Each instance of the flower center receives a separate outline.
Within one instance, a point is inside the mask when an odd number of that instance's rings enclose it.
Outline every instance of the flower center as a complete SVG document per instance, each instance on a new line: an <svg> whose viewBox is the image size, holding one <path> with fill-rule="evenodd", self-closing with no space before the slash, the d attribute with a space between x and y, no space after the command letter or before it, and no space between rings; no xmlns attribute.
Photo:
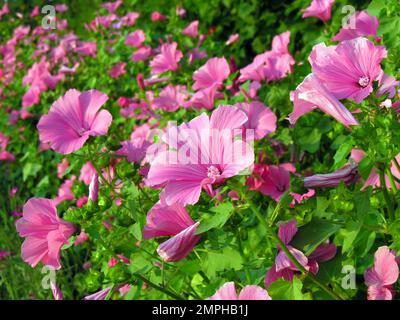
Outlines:
<svg viewBox="0 0 400 320"><path fill-rule="evenodd" d="M78 135L82 137L87 130L83 128L82 128L78 130Z"/></svg>
<svg viewBox="0 0 400 320"><path fill-rule="evenodd" d="M370 82L370 78L367 76L362 76L364 77L360 77L358 83L362 88L364 88L368 86Z"/></svg>
<svg viewBox="0 0 400 320"><path fill-rule="evenodd" d="M220 172L217 167L216 167L212 165L209 168L208 166L208 170L207 174L208 178L216 179L217 178L220 176Z"/></svg>

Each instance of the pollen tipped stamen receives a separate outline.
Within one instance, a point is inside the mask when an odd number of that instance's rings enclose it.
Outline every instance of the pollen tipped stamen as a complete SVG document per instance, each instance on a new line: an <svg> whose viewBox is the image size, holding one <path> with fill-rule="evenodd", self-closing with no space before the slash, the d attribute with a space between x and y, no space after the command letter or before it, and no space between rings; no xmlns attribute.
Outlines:
<svg viewBox="0 0 400 320"><path fill-rule="evenodd" d="M218 168L214 166L210 166L208 169L207 175L209 179L210 178L215 179L219 177L220 176L220 172Z"/></svg>
<svg viewBox="0 0 400 320"><path fill-rule="evenodd" d="M362 88L364 88L368 86L370 82L370 78L367 76L362 76L364 77L360 77L358 83Z"/></svg>

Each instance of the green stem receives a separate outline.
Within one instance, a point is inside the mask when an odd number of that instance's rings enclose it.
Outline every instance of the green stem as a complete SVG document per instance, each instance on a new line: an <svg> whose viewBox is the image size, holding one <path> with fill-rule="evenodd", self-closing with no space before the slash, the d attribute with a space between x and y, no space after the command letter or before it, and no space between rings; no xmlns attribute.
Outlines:
<svg viewBox="0 0 400 320"><path fill-rule="evenodd" d="M240 230L237 237L238 243L238 247L240 254L242 257L244 262L247 262L248 260L245 254L244 253L241 239ZM244 266L245 271L246 279L249 285L250 283L251 285L251 275L248 269L246 263Z"/></svg>
<svg viewBox="0 0 400 320"><path fill-rule="evenodd" d="M393 221L394 219L394 209L393 204L390 198L390 196L387 190L386 186L386 182L384 172L385 171L379 170L380 182L384 197L387 205L388 211L388 215L390 220Z"/></svg>
<svg viewBox="0 0 400 320"><path fill-rule="evenodd" d="M271 229L267 222L261 214L254 205L255 204L250 203L250 207L264 226L273 239L277 241L281 248L289 259L302 273L323 290L331 297L335 300L343 300L343 298L332 290L327 286L320 281L314 274L305 269L303 265L297 260L289 250L286 245Z"/></svg>
<svg viewBox="0 0 400 320"><path fill-rule="evenodd" d="M388 175L390 183L393 193L396 193L397 189L394 179L394 177L389 167L387 170L386 168L386 174Z"/></svg>
<svg viewBox="0 0 400 320"><path fill-rule="evenodd" d="M171 297L177 300L185 300L184 298L172 292L167 289L160 286L152 282L143 276L139 274L133 273L132 275L137 278L148 284L150 286L157 290L162 292Z"/></svg>

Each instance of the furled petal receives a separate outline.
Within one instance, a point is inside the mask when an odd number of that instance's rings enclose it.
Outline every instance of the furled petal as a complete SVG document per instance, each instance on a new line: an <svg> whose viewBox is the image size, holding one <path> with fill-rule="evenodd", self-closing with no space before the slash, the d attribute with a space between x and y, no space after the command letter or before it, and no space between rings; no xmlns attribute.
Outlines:
<svg viewBox="0 0 400 320"><path fill-rule="evenodd" d="M239 295L239 300L272 300L267 291L258 286L254 285L246 285L241 291Z"/></svg>

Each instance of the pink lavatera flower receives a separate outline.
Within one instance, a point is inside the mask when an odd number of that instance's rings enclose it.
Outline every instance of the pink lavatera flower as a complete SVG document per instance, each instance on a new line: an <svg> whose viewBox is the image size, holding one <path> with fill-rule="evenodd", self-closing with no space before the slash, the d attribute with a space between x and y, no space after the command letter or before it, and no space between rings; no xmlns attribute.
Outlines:
<svg viewBox="0 0 400 320"><path fill-rule="evenodd" d="M282 79L292 72L292 69L295 62L288 50L288 46L290 41L290 32L288 31L274 37L272 43L272 49L256 56L251 64L241 69L240 74L239 81L243 82L249 80L261 82L262 81L273 81Z"/></svg>
<svg viewBox="0 0 400 320"><path fill-rule="evenodd" d="M291 208L295 207L296 203L299 204L304 200L306 200L314 196L315 194L315 190L313 189L308 189L308 191L304 194L292 193L294 192L289 193L289 195L293 197L293 199L290 205Z"/></svg>
<svg viewBox="0 0 400 320"><path fill-rule="evenodd" d="M355 13L350 17L348 21L349 21L348 25L341 28L338 34L337 34L331 39L334 41L339 41L350 40L358 37L373 36L376 41L380 41L380 37L377 36L377 32L379 27L379 22L376 16L370 16L367 11L361 11Z"/></svg>
<svg viewBox="0 0 400 320"><path fill-rule="evenodd" d="M144 228L143 235L145 239L150 239L154 237L167 236L171 236L171 238L159 245L157 251L162 258L166 261L178 261L184 259L193 249L200 239L200 236L194 234L195 233L199 224L194 222L184 207L176 203L170 206L166 204L164 193L160 193L160 200L149 212L147 216L147 222Z"/></svg>
<svg viewBox="0 0 400 320"><path fill-rule="evenodd" d="M370 268L365 271L364 276L365 282L368 287L368 300L392 300L394 295L394 291L392 285L397 282L399 275L399 269L398 265L396 261L396 256L387 246L379 247L375 254L375 259L374 266Z"/></svg>
<svg viewBox="0 0 400 320"><path fill-rule="evenodd" d="M214 295L209 298L209 300L272 300L267 291L256 285L247 285L240 291L239 295L237 294L234 282L227 282L219 289L217 291Z"/></svg>
<svg viewBox="0 0 400 320"><path fill-rule="evenodd" d="M236 104L237 107L245 112L248 117L248 120L244 126L245 129L250 129L254 130L254 139L259 140L263 138L267 135L271 133L275 132L277 123L277 118L270 108L266 107L262 102L256 101L249 103L240 103Z"/></svg>
<svg viewBox="0 0 400 320"><path fill-rule="evenodd" d="M201 193L202 187L208 184L221 183L226 179L235 175L254 164L254 151L245 141L233 139L237 130L243 126L248 119L244 112L232 106L219 106L209 118L205 113L178 127L173 126L169 128L163 139L170 149L161 153L152 161L146 182L147 186L164 186L166 204L170 205L176 202L182 205L193 204L197 203Z"/></svg>
<svg viewBox="0 0 400 320"><path fill-rule="evenodd" d="M194 72L193 76L193 80L196 82L193 84L193 89L195 90L212 87L213 86L222 87L225 79L229 76L230 72L229 64L224 57L220 58L216 57L208 60L205 65L204 65Z"/></svg>
<svg viewBox="0 0 400 320"><path fill-rule="evenodd" d="M279 227L278 236L296 259L305 269L315 274L319 271L319 267L318 263L330 260L336 255L336 246L333 244L325 243L320 245L307 257L299 250L291 246L290 243L297 232L297 221L293 219L286 223L280 225ZM273 265L268 271L265 278L265 287L267 288L275 281L281 278L287 281L292 281L295 273L299 271L298 269L287 256L283 250L278 246L278 254Z"/></svg>
<svg viewBox="0 0 400 320"><path fill-rule="evenodd" d="M382 73L379 79L379 87L377 93L377 97L380 97L385 94L388 94L388 98L393 99L396 94L397 90L400 86L400 81L396 80L393 76L387 75L382 72Z"/></svg>
<svg viewBox="0 0 400 320"><path fill-rule="evenodd" d="M69 167L69 163L67 158L63 158L61 162L57 164L57 176L60 180L61 179L66 171Z"/></svg>
<svg viewBox="0 0 400 320"><path fill-rule="evenodd" d="M75 52L80 54L84 56L88 56L95 57L97 53L97 43L95 42L85 41L87 42L81 41L83 42L78 42L77 46L74 49Z"/></svg>
<svg viewBox="0 0 400 320"><path fill-rule="evenodd" d="M51 148L57 152L64 154L69 154L81 148L89 137L107 134L108 129L112 121L112 115L106 110L98 111L100 108L108 99L107 95L95 90L86 91L82 93L74 89L70 89L52 105L47 115L41 117L37 126L41 142L50 142Z"/></svg>
<svg viewBox="0 0 400 320"><path fill-rule="evenodd" d="M236 42L240 39L240 35L237 33L235 34L230 35L228 39L225 44L228 46L231 45Z"/></svg>
<svg viewBox="0 0 400 320"><path fill-rule="evenodd" d="M93 176L96 172L96 171L91 162L89 161L82 166L82 167L80 171L79 181L81 181L85 183L87 185L89 185L91 181Z"/></svg>
<svg viewBox="0 0 400 320"><path fill-rule="evenodd" d="M304 186L307 188L322 187L320 188L332 187L336 187L342 182L348 185L355 183L359 179L358 170L358 166L354 161L350 161L350 162L341 168L332 173L324 174L317 174L310 176L304 178Z"/></svg>
<svg viewBox="0 0 400 320"><path fill-rule="evenodd" d="M112 288L112 286L111 286L97 292L90 295L84 297L84 300L105 300L108 295L110 292Z"/></svg>
<svg viewBox="0 0 400 320"><path fill-rule="evenodd" d="M150 18L151 16L151 21L155 22L158 21L164 21L168 18L167 17L163 15L159 12L158 11L154 11L153 13L152 11Z"/></svg>
<svg viewBox="0 0 400 320"><path fill-rule="evenodd" d="M313 74L309 74L296 89L294 92L291 92L291 101L293 102L294 106L293 112L289 116L289 121L293 124L297 121L299 117L317 108L318 108L325 113L330 115L345 126L358 125L358 122L349 110L331 93L325 87L322 83L322 81Z"/></svg>
<svg viewBox="0 0 400 320"><path fill-rule="evenodd" d="M181 86L179 85L175 86L170 84L165 87L161 89L159 96L153 100L153 104L154 108L171 112L175 111L181 107L185 107L187 104L188 94L185 86Z"/></svg>
<svg viewBox="0 0 400 320"><path fill-rule="evenodd" d="M315 17L325 22L329 21L331 18L331 13L332 7L335 1L336 0L312 0L312 2L308 8L306 8L304 12L302 17L304 18L311 17Z"/></svg>
<svg viewBox="0 0 400 320"><path fill-rule="evenodd" d="M387 55L386 49L382 46L375 46L372 42L365 38L359 38L345 41L335 46L327 46L322 43L314 46L309 59L312 69L313 74L320 79L328 91L334 95L337 99L351 99L358 103L364 100L373 90L373 82L379 79L382 72L380 63Z"/></svg>
<svg viewBox="0 0 400 320"><path fill-rule="evenodd" d="M115 12L123 3L123 1L122 0L118 0L113 2L108 2L101 4L101 7L107 9L110 14L115 13Z"/></svg>
<svg viewBox="0 0 400 320"><path fill-rule="evenodd" d="M253 174L247 179L246 184L250 190L255 190L260 192L265 195L269 196L273 199L278 202L285 192L289 191L290 185L290 173L284 165L269 165L257 164L254 165Z"/></svg>
<svg viewBox="0 0 400 320"><path fill-rule="evenodd" d="M0 133L0 161L14 161L15 159L14 155L7 151L6 150L9 143L9 137L8 137L1 132Z"/></svg>
<svg viewBox="0 0 400 320"><path fill-rule="evenodd" d="M174 42L170 44L166 43L161 46L161 53L154 57L154 59L150 62L151 72L153 74L158 74L163 73L167 71L175 71L179 68L178 62L182 59L183 55L181 51L177 49L177 44L178 43Z"/></svg>
<svg viewBox="0 0 400 320"><path fill-rule="evenodd" d="M222 99L223 94L220 94L217 90L216 86L212 86L212 87L204 89L198 90L191 98L188 104L192 107L198 109L204 108L208 110L210 110L214 109L214 104L215 100L219 98L221 96Z"/></svg>
<svg viewBox="0 0 400 320"><path fill-rule="evenodd" d="M75 225L65 221L58 217L56 208L52 200L41 198L32 198L23 206L23 217L16 222L16 227L20 236L26 238L21 249L22 259L33 267L34 267L41 261L46 265L57 269L61 269L60 258L60 251L62 246L68 243L68 240L75 230Z"/></svg>
<svg viewBox="0 0 400 320"><path fill-rule="evenodd" d="M182 31L182 34L187 36L190 37L195 38L198 36L198 32L199 22L200 21L196 20L192 22Z"/></svg>
<svg viewBox="0 0 400 320"><path fill-rule="evenodd" d="M57 284L55 282L51 281L50 280L50 285L52 292L54 300L63 300L63 295L61 290Z"/></svg>
<svg viewBox="0 0 400 320"><path fill-rule="evenodd" d="M143 31L144 30L138 29L133 32L129 34L128 34L125 40L125 45L130 46L137 47L139 48L145 40L145 35Z"/></svg>
<svg viewBox="0 0 400 320"><path fill-rule="evenodd" d="M126 63L124 62L118 62L112 67L109 73L110 77L115 78L117 78L126 73L125 66L126 68Z"/></svg>
<svg viewBox="0 0 400 320"><path fill-rule="evenodd" d="M145 158L147 149L151 146L151 142L150 142L143 138L136 138L129 140L120 142L122 147L116 152L116 154L126 156L128 162L133 162L137 164L140 164L143 159Z"/></svg>
<svg viewBox="0 0 400 320"><path fill-rule="evenodd" d="M53 204L57 206L58 205L63 202L66 201L74 200L76 198L75 197L72 191L72 187L75 181L76 177L72 175L71 179L68 179L63 182L58 191L58 195L53 200Z"/></svg>

